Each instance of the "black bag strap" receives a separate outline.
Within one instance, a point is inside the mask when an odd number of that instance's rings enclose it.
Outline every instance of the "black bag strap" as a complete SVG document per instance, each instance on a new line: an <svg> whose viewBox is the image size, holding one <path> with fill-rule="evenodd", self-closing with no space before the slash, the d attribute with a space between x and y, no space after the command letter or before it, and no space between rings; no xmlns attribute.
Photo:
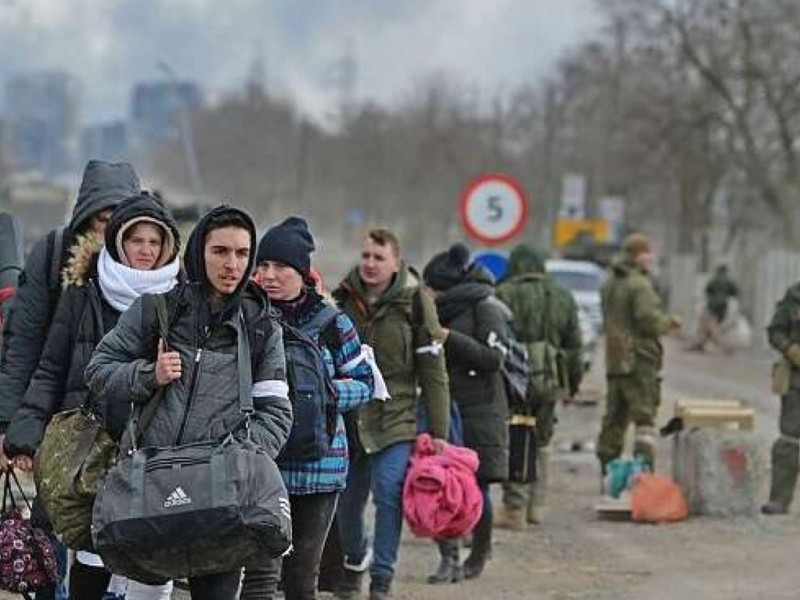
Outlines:
<svg viewBox="0 0 800 600"><path fill-rule="evenodd" d="M23 489L13 469L12 468L8 468L5 473L4 480L4 486L2 506L2 512L5 513L9 507L9 500L12 507L17 507L17 502L13 492L11 482L13 481L21 497L30 512L32 510L32 506Z"/></svg>
<svg viewBox="0 0 800 600"><path fill-rule="evenodd" d="M159 294L152 296L155 305L159 336L164 342L165 350L167 350L167 339L169 331L168 314L166 299L164 295ZM158 403L163 395L156 393L153 397L143 408L140 418L140 427L139 436L150 423L154 415Z"/></svg>
<svg viewBox="0 0 800 600"><path fill-rule="evenodd" d="M543 331L544 341L550 345L550 337L551 325L550 321L551 317L551 307L552 291L546 281L544 283L544 293L545 297L544 301L543 320Z"/></svg>
<svg viewBox="0 0 800 600"><path fill-rule="evenodd" d="M247 415L251 414L254 410L252 391L253 382L252 375L251 354L250 341L245 321L244 314L240 308L238 313L238 317L235 322L235 326L237 337L237 354L239 378L239 402L241 412Z"/></svg>
<svg viewBox="0 0 800 600"><path fill-rule="evenodd" d="M164 395L167 386L158 389L144 406L133 412L128 425L128 442L131 450L135 450L141 437L153 418L159 403ZM163 293L149 296L153 302L156 314L159 338L164 341L167 350L167 340L169 329L169 320L166 299Z"/></svg>
<svg viewBox="0 0 800 600"><path fill-rule="evenodd" d="M48 284L52 304L50 312L55 312L55 304L60 292L60 275L64 250L65 226L57 227L53 232L51 240L52 244L49 254L50 266Z"/></svg>
<svg viewBox="0 0 800 600"><path fill-rule="evenodd" d="M319 337L324 330L338 317L339 310L333 306L324 305L309 321L302 325L299 329L308 336L313 339Z"/></svg>

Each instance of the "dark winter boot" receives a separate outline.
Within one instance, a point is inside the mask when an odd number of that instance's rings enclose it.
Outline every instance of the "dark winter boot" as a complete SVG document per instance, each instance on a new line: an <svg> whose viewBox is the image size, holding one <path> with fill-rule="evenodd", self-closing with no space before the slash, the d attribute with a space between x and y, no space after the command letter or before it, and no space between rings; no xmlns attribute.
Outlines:
<svg viewBox="0 0 800 600"><path fill-rule="evenodd" d="M800 458L798 454L798 443L782 437L773 444L772 451L772 474L770 496L769 502L762 507L762 512L769 515L778 514L786 514L792 501L797 480Z"/></svg>
<svg viewBox="0 0 800 600"><path fill-rule="evenodd" d="M335 597L340 600L357 600L361 598L361 588L367 564L365 560L363 564L356 567L345 562L334 593Z"/></svg>
<svg viewBox="0 0 800 600"><path fill-rule="evenodd" d="M477 525L473 531L473 542L470 554L463 564L463 575L465 579L469 579L476 578L480 576L491 552L492 536L492 511L486 510Z"/></svg>
<svg viewBox="0 0 800 600"><path fill-rule="evenodd" d="M369 600L391 600L391 585L392 581L391 577L383 576L373 575L370 583Z"/></svg>
<svg viewBox="0 0 800 600"><path fill-rule="evenodd" d="M459 560L459 541L455 539L437 541L440 552L440 563L435 573L429 576L427 580L429 584L436 584L457 583L463 579L463 572Z"/></svg>

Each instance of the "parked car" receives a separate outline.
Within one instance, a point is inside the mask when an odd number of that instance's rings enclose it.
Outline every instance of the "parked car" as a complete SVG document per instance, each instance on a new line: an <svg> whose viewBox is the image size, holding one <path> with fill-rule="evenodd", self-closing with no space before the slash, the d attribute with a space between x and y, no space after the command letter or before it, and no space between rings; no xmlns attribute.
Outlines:
<svg viewBox="0 0 800 600"><path fill-rule="evenodd" d="M546 269L549 275L559 283L571 291L578 306L579 317L584 347L584 360L587 370L591 365L594 359L599 337L602 332L602 315L600 291L606 276L605 271L595 264L587 261L579 261L556 259L546 261Z"/></svg>

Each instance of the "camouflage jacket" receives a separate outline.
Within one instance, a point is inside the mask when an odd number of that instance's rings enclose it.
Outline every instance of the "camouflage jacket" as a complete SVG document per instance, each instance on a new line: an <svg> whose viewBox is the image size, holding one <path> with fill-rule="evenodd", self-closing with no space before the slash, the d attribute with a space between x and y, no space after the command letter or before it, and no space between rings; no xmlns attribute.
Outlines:
<svg viewBox="0 0 800 600"><path fill-rule="evenodd" d="M783 298L777 305L767 330L769 342L772 347L783 355L787 355L792 347L800 345L800 282L789 288ZM800 388L800 367L790 359L793 365L792 388Z"/></svg>
<svg viewBox="0 0 800 600"><path fill-rule="evenodd" d="M513 313L512 327L518 340L527 344L545 340L563 352L566 359L566 385L571 394L577 393L583 374L581 353L582 344L577 305L571 292L544 274L544 261L531 250L521 245L511 255L509 266L510 276L497 287L496 295Z"/></svg>
<svg viewBox="0 0 800 600"><path fill-rule="evenodd" d="M663 348L659 338L669 330L670 318L664 311L659 297L655 292L648 273L625 258L612 263L611 275L602 290L602 302L606 343L606 369L609 376L627 375L634 372L638 366L646 366L660 371L663 365Z"/></svg>
<svg viewBox="0 0 800 600"><path fill-rule="evenodd" d="M441 343L435 342L432 333L438 325L435 306L431 298L420 289L412 274L404 267L398 274L393 283L374 304L368 303L366 291L356 270L352 271L333 293L338 306L355 324L362 342L371 346L391 396L387 402L374 402L358 409L355 418L358 440L367 453L377 452L397 442L414 440L417 433L417 385L422 389L422 397L426 404L433 434L445 440L448 434L450 398L444 351ZM432 318L436 323L427 323Z"/></svg>

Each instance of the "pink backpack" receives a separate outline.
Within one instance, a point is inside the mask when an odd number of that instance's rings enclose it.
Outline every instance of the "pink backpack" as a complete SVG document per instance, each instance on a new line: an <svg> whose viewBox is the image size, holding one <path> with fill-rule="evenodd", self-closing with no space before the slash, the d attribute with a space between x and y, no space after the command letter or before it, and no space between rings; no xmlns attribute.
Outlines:
<svg viewBox="0 0 800 600"><path fill-rule="evenodd" d="M449 444L441 454L437 454L431 436L423 433L416 440L404 486L403 497L404 515L413 533L418 536L439 539L460 537L469 533L475 526L480 518L483 508L483 498L475 476L479 463L477 454L474 450Z"/></svg>
<svg viewBox="0 0 800 600"><path fill-rule="evenodd" d="M10 470L5 474L2 511L0 518L0 589L21 594L26 598L31 598L30 593L52 585L57 581L57 564L52 545L46 534L39 528L32 527L29 521L23 517L22 511L17 507L11 488L11 479L15 482L22 498L30 510L30 505L14 472Z"/></svg>

